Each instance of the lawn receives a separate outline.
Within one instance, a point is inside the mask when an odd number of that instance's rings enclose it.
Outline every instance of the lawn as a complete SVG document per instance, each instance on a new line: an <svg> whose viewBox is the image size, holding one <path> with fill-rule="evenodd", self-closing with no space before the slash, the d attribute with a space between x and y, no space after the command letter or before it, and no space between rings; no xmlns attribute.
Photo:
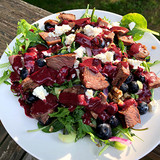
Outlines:
<svg viewBox="0 0 160 160"><path fill-rule="evenodd" d="M44 9L54 13L65 10L75 9L82 8L86 8L86 7L88 3L90 4L90 8L96 7L96 9L104 10L120 14L120 15L124 15L130 12L136 12L141 14L144 15L148 22L148 28L160 32L160 0L89 0L73 0L75 1L63 0L24 0L27 2Z"/></svg>

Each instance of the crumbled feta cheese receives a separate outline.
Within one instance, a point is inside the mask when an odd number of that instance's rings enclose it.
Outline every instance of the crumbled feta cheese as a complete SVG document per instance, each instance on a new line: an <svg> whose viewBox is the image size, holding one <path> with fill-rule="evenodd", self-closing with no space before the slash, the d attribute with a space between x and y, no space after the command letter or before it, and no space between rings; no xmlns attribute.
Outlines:
<svg viewBox="0 0 160 160"><path fill-rule="evenodd" d="M84 30L84 34L88 35L86 36L91 36L95 37L103 31L102 29L97 27L93 27L89 25L86 25L83 30Z"/></svg>
<svg viewBox="0 0 160 160"><path fill-rule="evenodd" d="M77 77L80 78L80 70L78 69L76 69Z"/></svg>
<svg viewBox="0 0 160 160"><path fill-rule="evenodd" d="M65 25L59 26L55 25L55 34L56 36L60 36L65 33L71 30L71 27L69 25Z"/></svg>
<svg viewBox="0 0 160 160"><path fill-rule="evenodd" d="M34 89L32 94L42 100L46 100L46 96L49 94L47 92L42 85L38 87L37 87Z"/></svg>
<svg viewBox="0 0 160 160"><path fill-rule="evenodd" d="M138 69L138 67L144 68L145 67L139 65L143 62L139 60L129 59L127 60L129 64L133 66L133 69Z"/></svg>
<svg viewBox="0 0 160 160"><path fill-rule="evenodd" d="M56 36L53 32L49 32L48 35L50 37L56 37Z"/></svg>
<svg viewBox="0 0 160 160"><path fill-rule="evenodd" d="M77 60L76 60L74 64L74 68L77 68L78 67L80 62Z"/></svg>
<svg viewBox="0 0 160 160"><path fill-rule="evenodd" d="M43 55L47 56L51 56L51 52L43 51L42 50Z"/></svg>
<svg viewBox="0 0 160 160"><path fill-rule="evenodd" d="M82 58L84 53L86 53L86 49L84 47L81 46L73 52L76 53L76 58Z"/></svg>
<svg viewBox="0 0 160 160"><path fill-rule="evenodd" d="M135 26L136 25L135 22L132 22L128 25L130 30L132 30Z"/></svg>
<svg viewBox="0 0 160 160"><path fill-rule="evenodd" d="M120 26L120 23L118 22L112 22L111 25L114 26Z"/></svg>
<svg viewBox="0 0 160 160"><path fill-rule="evenodd" d="M93 90L91 89L87 89L85 93L85 94L88 98L89 99L93 97Z"/></svg>
<svg viewBox="0 0 160 160"><path fill-rule="evenodd" d="M97 56L92 57L100 60L104 63L109 62L113 62L114 54L114 52L108 51L106 53L102 53L95 55Z"/></svg>
<svg viewBox="0 0 160 160"><path fill-rule="evenodd" d="M65 44L67 45L71 45L75 39L75 34L68 34L70 35L66 36Z"/></svg>
<svg viewBox="0 0 160 160"><path fill-rule="evenodd" d="M149 107L149 111L151 112L155 112L158 108L159 105L157 101L153 99L148 105Z"/></svg>

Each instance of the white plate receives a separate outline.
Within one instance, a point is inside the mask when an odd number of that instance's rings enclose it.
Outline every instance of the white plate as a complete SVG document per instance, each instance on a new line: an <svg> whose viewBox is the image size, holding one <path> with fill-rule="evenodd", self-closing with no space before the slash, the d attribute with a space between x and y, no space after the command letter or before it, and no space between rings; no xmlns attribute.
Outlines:
<svg viewBox="0 0 160 160"><path fill-rule="evenodd" d="M145 115L141 116L142 123L136 126L136 128L144 128L148 127L150 130L136 132L136 135L142 138L144 142L136 138L132 145L124 151L119 151L114 148L110 147L100 156L97 155L102 148L99 148L87 137L84 138L75 143L67 144L61 142L58 138L58 133L53 133L49 134L41 132L28 133L27 130L36 129L37 127L37 121L33 119L26 117L24 113L24 109L20 106L18 102L18 98L14 96L10 90L10 86L3 84L0 87L0 116L1 120L7 131L10 135L16 142L20 146L29 153L39 159L46 160L105 160L109 159L116 160L124 160L128 159L132 160L139 159L148 153L152 150L159 144L160 140L160 112L159 108L155 113L148 113ZM152 35L147 33L141 40L142 44L146 45L151 54L151 61L160 60L159 54L160 48L160 42ZM96 10L95 13L98 16L103 18L104 16L112 21L121 21L121 16L116 14L104 11ZM69 11L66 11L66 13L72 13L76 15L77 19L83 14L85 10L73 10ZM44 18L36 22L40 24L41 29L44 21L50 18L56 19L57 13L52 15ZM160 89L155 89L155 99L158 100L160 106ZM154 72L158 74L160 71L160 65L158 65L153 68ZM7 62L7 57L4 53L1 59L1 63ZM13 48L15 42L15 38L8 47ZM156 50L152 50L150 46L154 45L158 48Z"/></svg>

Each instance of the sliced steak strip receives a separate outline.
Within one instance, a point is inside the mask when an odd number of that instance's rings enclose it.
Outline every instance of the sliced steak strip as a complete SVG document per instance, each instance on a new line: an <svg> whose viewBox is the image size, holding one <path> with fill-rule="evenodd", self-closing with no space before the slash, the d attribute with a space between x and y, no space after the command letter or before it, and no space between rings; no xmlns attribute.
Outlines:
<svg viewBox="0 0 160 160"><path fill-rule="evenodd" d="M127 35L121 36L118 35L118 39L122 41L124 44L124 45L129 46L135 43L132 36L131 35Z"/></svg>
<svg viewBox="0 0 160 160"><path fill-rule="evenodd" d="M131 56L135 57L137 60L144 60L149 54L149 53L145 45L143 45L140 43L134 43L130 48L130 49L127 53Z"/></svg>
<svg viewBox="0 0 160 160"><path fill-rule="evenodd" d="M90 67L85 66L84 69L81 69L81 80L83 84L86 88L91 88L97 90L101 90L107 88L109 85L108 81L105 80L105 78L99 71L95 73L94 71L89 68Z"/></svg>
<svg viewBox="0 0 160 160"><path fill-rule="evenodd" d="M76 18L77 17L73 14L64 13L60 13L60 15L58 17L61 21L66 20L75 20Z"/></svg>
<svg viewBox="0 0 160 160"><path fill-rule="evenodd" d="M98 25L101 26L106 26L107 27L109 23L110 22L108 22L104 20L99 17L97 21Z"/></svg>
<svg viewBox="0 0 160 160"><path fill-rule="evenodd" d="M51 45L55 45L53 44L60 43L61 42L61 38L57 36L56 37L52 36L50 37L48 32L40 32L39 35L43 38L41 39L45 40L48 46Z"/></svg>
<svg viewBox="0 0 160 160"><path fill-rule="evenodd" d="M68 106L71 105L76 105L74 106L81 105L86 106L87 104L86 100L85 99L84 90L85 89L80 86L75 86L71 88L64 89L63 92L60 93L59 98L59 102Z"/></svg>
<svg viewBox="0 0 160 160"><path fill-rule="evenodd" d="M145 78L145 79L147 83L147 85L149 89L156 88L160 87L160 78L158 77L157 76L154 72L145 72L141 74L146 77Z"/></svg>
<svg viewBox="0 0 160 160"><path fill-rule="evenodd" d="M118 26L114 26L109 30L119 35L123 35L129 32L129 30L127 28Z"/></svg>
<svg viewBox="0 0 160 160"><path fill-rule="evenodd" d="M112 82L112 85L118 87L116 88L120 88L120 87L125 80L127 79L130 74L129 66L128 62L119 62L117 66L117 73Z"/></svg>
<svg viewBox="0 0 160 160"><path fill-rule="evenodd" d="M76 59L76 58L75 54L71 53L70 54L60 55L56 55L46 58L46 62L47 66L56 70L60 70L63 66L68 66L66 67L72 68Z"/></svg>
<svg viewBox="0 0 160 160"><path fill-rule="evenodd" d="M22 81L21 85L24 92L28 90L32 90L40 85L36 83L29 77L27 77Z"/></svg>
<svg viewBox="0 0 160 160"><path fill-rule="evenodd" d="M54 26L59 23L57 22L59 21L51 20L53 19L49 19L45 21L44 24L49 24L53 26Z"/></svg>
<svg viewBox="0 0 160 160"><path fill-rule="evenodd" d="M49 94L46 98L46 102L42 101L43 100L39 100L35 102L34 102L31 108L31 113L32 117L45 124L47 121L49 117L49 115L47 114L53 113L54 109L58 106L57 99L57 97L51 94Z"/></svg>
<svg viewBox="0 0 160 160"><path fill-rule="evenodd" d="M115 34L113 32L109 31L103 30L104 36L104 40L107 42L113 43L113 41Z"/></svg>
<svg viewBox="0 0 160 160"><path fill-rule="evenodd" d="M131 127L130 128L134 127L137 123L141 123L139 111L138 111L137 107L133 106L135 105L131 105L128 107L124 109L126 110L118 111L120 120L121 120L123 128L127 128Z"/></svg>

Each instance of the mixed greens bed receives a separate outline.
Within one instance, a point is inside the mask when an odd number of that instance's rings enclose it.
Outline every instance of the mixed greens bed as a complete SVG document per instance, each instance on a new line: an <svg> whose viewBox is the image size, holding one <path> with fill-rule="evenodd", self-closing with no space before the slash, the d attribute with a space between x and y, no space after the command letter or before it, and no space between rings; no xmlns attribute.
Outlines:
<svg viewBox="0 0 160 160"><path fill-rule="evenodd" d="M44 23L45 31L39 29L38 24L31 25L23 19L18 22L18 27L17 34L21 38L17 38L13 49L6 52L6 54L9 58L9 62L0 64L0 68L4 68L5 71L0 79L0 83L11 85L11 89L14 94L19 97L19 104L24 107L25 113L27 116L38 119L38 129L28 131L28 132L41 131L48 133L63 131L63 134L59 132L59 139L66 143L75 142L88 135L93 142L98 146L104 146L98 155L100 155L110 146L114 147L119 150L123 150L130 145L136 135L131 132L136 123L140 123L140 115L146 114L149 109L153 107L154 95L153 93L154 89L160 86L160 79L152 72L150 72L150 67L160 63L158 60L151 64L149 54L145 46L134 41L140 40L146 31L159 36L158 33L147 28L147 21L143 16L137 13L130 13L122 17L122 21L112 23L108 17L98 17L94 14L95 7L90 15L88 12L89 4L86 11L79 20L58 17L58 21L47 21ZM142 49L147 56L134 56ZM63 32L56 28L66 26ZM55 61L55 57L65 58ZM62 63L59 68L55 62ZM87 85L89 82L96 83ZM132 54L136 49L136 53Z"/></svg>

